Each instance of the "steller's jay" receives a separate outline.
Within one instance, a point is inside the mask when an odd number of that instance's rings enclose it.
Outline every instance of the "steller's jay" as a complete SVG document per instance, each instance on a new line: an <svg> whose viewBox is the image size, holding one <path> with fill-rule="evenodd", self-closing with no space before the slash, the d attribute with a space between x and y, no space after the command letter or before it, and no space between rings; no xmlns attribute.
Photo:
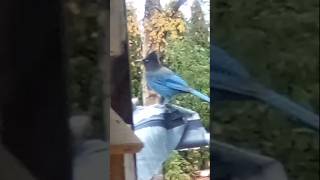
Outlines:
<svg viewBox="0 0 320 180"><path fill-rule="evenodd" d="M172 71L161 64L155 51L152 51L144 60L143 58L143 63L145 67L146 73L145 75L148 87L150 88L159 94L162 98L162 103L167 104L172 98L174 96L181 93L190 93L196 96L205 101L210 102L210 98L207 96L192 88L187 84L185 80L184 80Z"/></svg>
<svg viewBox="0 0 320 180"><path fill-rule="evenodd" d="M277 93L272 90L265 87L261 84L254 80L242 65L235 59L229 55L222 49L213 44L211 47L211 51L210 80L211 87L213 90L211 95L214 97L216 103L217 101L234 100L260 100L281 110L301 120L302 123L314 129L319 130L319 115L316 114L293 102L284 96Z"/></svg>

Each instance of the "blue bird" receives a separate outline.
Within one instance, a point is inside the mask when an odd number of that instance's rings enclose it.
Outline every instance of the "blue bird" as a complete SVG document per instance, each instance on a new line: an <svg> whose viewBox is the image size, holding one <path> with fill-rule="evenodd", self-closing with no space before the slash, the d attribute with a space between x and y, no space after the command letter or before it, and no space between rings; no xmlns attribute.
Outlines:
<svg viewBox="0 0 320 180"><path fill-rule="evenodd" d="M190 93L194 95L207 102L211 102L209 97L190 87L185 80L184 80L172 71L161 64L155 51L152 51L144 60L143 58L143 62L146 72L146 74L145 74L148 87L150 88L159 94L162 98L162 103L166 104L170 102L170 101L173 97L174 96L181 93Z"/></svg>
<svg viewBox="0 0 320 180"><path fill-rule="evenodd" d="M265 87L250 76L250 75L246 70L237 60L230 56L227 52L213 44L211 47L211 51L210 80L211 87L212 89L211 94L214 98L215 102L229 100L258 100L262 101L279 109L299 119L304 124L314 129L319 130L319 115L318 115L295 103L290 100L284 96L279 94L272 90Z"/></svg>

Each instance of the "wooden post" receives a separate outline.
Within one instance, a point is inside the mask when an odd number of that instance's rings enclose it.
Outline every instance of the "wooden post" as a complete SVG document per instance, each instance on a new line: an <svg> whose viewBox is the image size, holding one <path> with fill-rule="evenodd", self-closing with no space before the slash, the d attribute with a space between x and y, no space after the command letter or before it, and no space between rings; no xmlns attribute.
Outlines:
<svg viewBox="0 0 320 180"><path fill-rule="evenodd" d="M111 180L135 180L136 175L135 174L135 165L133 156L136 152L140 151L143 146L141 142L136 136L129 126L125 123L117 113L111 109L110 112L110 153L111 157L110 166Z"/></svg>
<svg viewBox="0 0 320 180"><path fill-rule="evenodd" d="M110 19L110 44L111 66L111 105L114 110L119 114L126 123L132 124L132 117L131 90L129 61L128 50L127 29L127 25L125 9L125 0L111 0Z"/></svg>
<svg viewBox="0 0 320 180"><path fill-rule="evenodd" d="M136 180L136 171L134 158L134 154L142 148L142 144L132 130L132 111L130 73L127 42L127 27L125 5L125 0L111 0L110 5L111 5L110 12L110 44L111 66L111 100L110 121L110 156L111 154L110 168L111 172L110 177L111 180Z"/></svg>

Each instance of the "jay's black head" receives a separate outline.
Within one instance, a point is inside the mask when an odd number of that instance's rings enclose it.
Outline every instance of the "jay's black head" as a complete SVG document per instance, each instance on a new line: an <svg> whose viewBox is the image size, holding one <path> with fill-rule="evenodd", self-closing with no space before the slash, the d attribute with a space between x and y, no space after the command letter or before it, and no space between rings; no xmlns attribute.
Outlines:
<svg viewBox="0 0 320 180"><path fill-rule="evenodd" d="M150 55L149 53L145 59L143 59L144 67L145 65L146 71L149 71L156 70L162 67L161 66L161 65L157 55L156 51L151 52Z"/></svg>

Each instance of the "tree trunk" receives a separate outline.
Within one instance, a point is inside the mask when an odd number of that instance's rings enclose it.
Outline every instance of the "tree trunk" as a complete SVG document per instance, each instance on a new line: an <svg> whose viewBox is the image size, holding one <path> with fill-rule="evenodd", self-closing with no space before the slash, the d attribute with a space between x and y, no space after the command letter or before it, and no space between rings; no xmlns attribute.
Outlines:
<svg viewBox="0 0 320 180"><path fill-rule="evenodd" d="M143 103L144 105L148 105L155 104L160 102L160 96L158 95L154 92L149 89L148 89L146 81L144 74L145 74L144 68L142 68L143 70L143 74L141 84L142 82L142 93ZM144 24L148 24L151 20L152 16L157 12L161 12L162 10L161 3L160 5L160 0L146 0L145 7L145 13L143 21ZM157 49L156 44L151 43L149 39L150 36L148 31L145 31L143 39L142 50L142 57L146 57L146 55L153 51L158 51L159 53L159 49ZM172 14L172 18L181 6L187 0L179 0L174 4L172 8Z"/></svg>
<svg viewBox="0 0 320 180"><path fill-rule="evenodd" d="M156 104L160 99L155 92L152 92L152 91L148 89L145 77L143 74L141 82L142 84L142 92L143 104L146 105ZM150 22L151 18L155 12L157 12L161 11L161 7L160 0L146 0L145 7L145 13L143 21L144 24L148 24ZM149 33L146 31L145 31L143 40L142 49L142 57L146 57L146 55L154 50L156 50L155 45L150 42L149 39ZM143 73L144 75L145 73L144 68L142 68L143 69Z"/></svg>

